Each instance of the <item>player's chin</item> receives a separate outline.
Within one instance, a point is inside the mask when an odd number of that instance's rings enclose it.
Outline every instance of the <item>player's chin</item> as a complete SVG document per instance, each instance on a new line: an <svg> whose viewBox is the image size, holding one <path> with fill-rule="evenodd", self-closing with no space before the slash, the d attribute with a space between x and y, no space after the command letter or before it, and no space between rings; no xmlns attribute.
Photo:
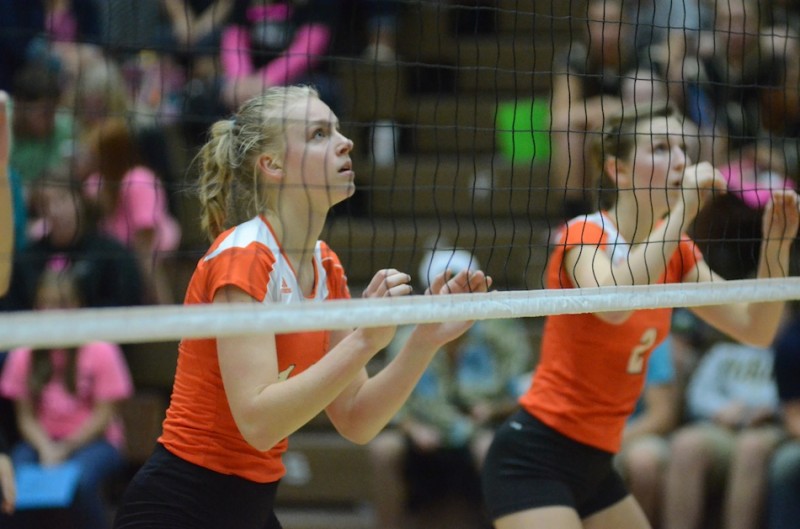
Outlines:
<svg viewBox="0 0 800 529"><path fill-rule="evenodd" d="M330 186L328 192L333 206L353 196L356 189L354 182L344 183Z"/></svg>

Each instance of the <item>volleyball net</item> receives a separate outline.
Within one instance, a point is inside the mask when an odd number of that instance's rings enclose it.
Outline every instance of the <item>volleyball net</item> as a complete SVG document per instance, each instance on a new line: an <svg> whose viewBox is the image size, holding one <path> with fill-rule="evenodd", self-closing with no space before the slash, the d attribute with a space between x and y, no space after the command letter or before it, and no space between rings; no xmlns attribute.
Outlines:
<svg viewBox="0 0 800 529"><path fill-rule="evenodd" d="M797 279L752 281L760 247L762 209L772 188L796 187L800 166L798 91L799 15L792 8L744 0L691 2L460 0L326 1L297 3L298 19L273 19L291 11L259 9L238 0L230 12L213 12L211 28L194 27L195 37L175 29L200 19L200 13L167 14L154 2L99 2L90 25L85 12L47 13L41 29L2 25L0 36L34 71L7 83L17 115L35 119L43 101L55 104L55 123L69 122L57 146L60 162L85 187L84 153L100 145L100 158L120 163L131 145L141 153L134 161L149 168L164 192L153 200L179 227L180 237L138 263L145 268L163 264L160 297L151 294L140 307L22 312L33 304L30 287L7 305L0 319L0 347L66 345L94 339L128 343L265 331L277 332L450 320L545 316L551 314L798 299ZM332 211L322 237L341 258L355 297L378 269L392 267L411 273L419 287L420 265L430 251L468 251L494 281L494 293L349 301L269 307L179 307L192 270L209 245L199 228L197 199L191 194L198 176L191 162L211 123L232 114L225 86L246 87L247 76L268 66L293 30L313 28L325 47L303 64L310 69L291 81L313 83L340 118L343 132L355 141L356 194ZM621 102L652 102L667 98L687 117L686 144L691 159L710 161L725 174L729 192L716 198L687 229L714 270L730 281L725 283L576 289L554 292L543 290L546 264L557 231L569 217L595 210L602 187L598 172L589 162L590 147ZM41 166L23 127L14 131L15 146L31 149L11 158L29 219L19 220L18 268L31 269L29 255L42 235L35 168ZM49 249L52 259L78 268L81 260L66 251ZM94 292L115 283L108 276L86 277ZM106 121L122 117L132 138L117 134ZM101 213L118 203L94 200ZM40 89L55 80L56 95ZM108 162L107 170L127 172ZM172 221L159 215L159 227ZM144 281L156 281L148 268Z"/></svg>

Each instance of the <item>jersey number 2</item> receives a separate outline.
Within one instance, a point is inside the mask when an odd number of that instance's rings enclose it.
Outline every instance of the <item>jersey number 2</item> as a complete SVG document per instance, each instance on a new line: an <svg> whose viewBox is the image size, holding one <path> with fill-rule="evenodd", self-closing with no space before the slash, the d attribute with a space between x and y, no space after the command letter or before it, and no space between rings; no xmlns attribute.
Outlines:
<svg viewBox="0 0 800 529"><path fill-rule="evenodd" d="M639 344L634 347L630 355L627 368L627 373L632 374L638 374L642 372L644 368L644 354L654 345L657 338L657 330L654 328L648 328L642 335Z"/></svg>

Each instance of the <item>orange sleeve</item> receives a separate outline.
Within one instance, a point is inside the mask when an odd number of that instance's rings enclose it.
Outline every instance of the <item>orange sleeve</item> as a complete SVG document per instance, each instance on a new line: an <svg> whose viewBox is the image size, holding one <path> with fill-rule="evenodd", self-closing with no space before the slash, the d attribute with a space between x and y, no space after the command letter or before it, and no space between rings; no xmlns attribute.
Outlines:
<svg viewBox="0 0 800 529"><path fill-rule="evenodd" d="M271 272L275 262L275 258L267 247L254 241L245 247L236 247L228 249L208 260L204 264L206 268L206 291L211 301L214 297L216 291L225 286L235 286L248 294L259 302L263 301L266 295Z"/></svg>
<svg viewBox="0 0 800 529"><path fill-rule="evenodd" d="M678 250L669 265L673 268L671 275L679 281L688 273L700 262L704 260L702 253L695 242L684 234L679 244Z"/></svg>
<svg viewBox="0 0 800 529"><path fill-rule="evenodd" d="M350 299L350 293L344 268L337 255L326 243L322 242L321 245L322 261L327 273L329 290L332 299Z"/></svg>
<svg viewBox="0 0 800 529"><path fill-rule="evenodd" d="M562 230L551 254L548 266L548 273L547 288L571 288L575 287L564 269L564 259L567 251L578 246L586 246L588 251L596 251L605 241L605 235L602 227L592 222L581 221L568 224Z"/></svg>

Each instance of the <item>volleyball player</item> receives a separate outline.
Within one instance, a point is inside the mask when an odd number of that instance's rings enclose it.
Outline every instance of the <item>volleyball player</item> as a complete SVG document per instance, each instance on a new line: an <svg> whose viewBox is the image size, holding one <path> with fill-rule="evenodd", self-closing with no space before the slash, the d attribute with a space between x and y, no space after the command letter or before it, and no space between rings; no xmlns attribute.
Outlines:
<svg viewBox="0 0 800 529"><path fill-rule="evenodd" d="M549 316L545 324L541 357L529 390L520 400L522 408L498 430L484 467L483 484L485 498L496 529L526 529L543 527L629 529L650 527L646 517L612 466L612 455L618 451L624 427L643 386L648 356L669 332L671 309ZM547 288L564 288L687 282L723 281L709 266L684 232L711 195L726 191L721 174L707 162L691 166L683 144L681 117L667 105L632 109L609 120L595 148L599 174L611 182L616 197L609 209L573 219L563 228L547 269ZM783 277L788 273L791 244L798 231L798 197L793 191L775 190L763 214L763 237L757 278ZM784 302L769 302L697 307L691 309L696 315L736 340L765 347L771 343L780 322Z"/></svg>
<svg viewBox="0 0 800 529"><path fill-rule="evenodd" d="M156 450L129 485L116 518L115 528L215 528L260 529L281 527L272 509L277 486L285 470L280 458L287 445L286 438L323 410L343 437L362 444L375 436L399 409L438 348L468 330L469 322L418 325L395 360L370 379L364 365L393 338L395 327L360 328L353 331L322 331L184 340L180 345L177 370L171 401ZM232 119L215 122L201 154L200 196L203 208L202 225L214 241L208 253L199 261L186 295L185 304L241 302L272 306L294 302L314 302L349 297L345 274L337 256L325 243L318 241L328 210L354 192L354 174L350 155L354 143L341 133L336 117L311 87L272 88L243 104ZM465 270L452 277L447 271L436 278L429 293L485 292L492 281L480 271ZM392 269L378 271L363 294L373 298L408 295L411 291L409 275Z"/></svg>

